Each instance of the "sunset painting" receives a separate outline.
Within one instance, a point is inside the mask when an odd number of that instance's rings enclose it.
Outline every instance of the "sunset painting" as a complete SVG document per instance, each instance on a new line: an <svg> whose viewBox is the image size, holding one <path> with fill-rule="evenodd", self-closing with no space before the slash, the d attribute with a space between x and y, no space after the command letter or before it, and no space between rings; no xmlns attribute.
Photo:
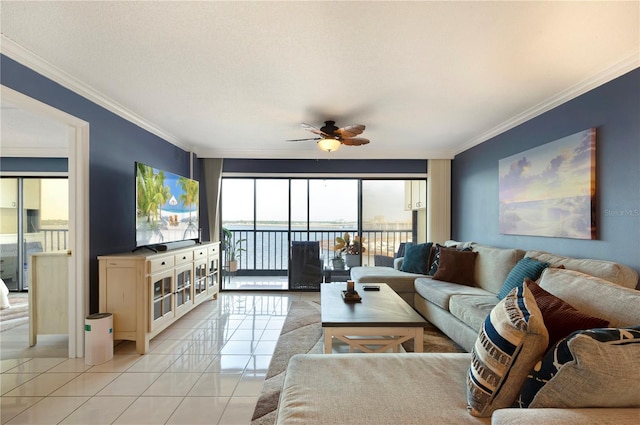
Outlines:
<svg viewBox="0 0 640 425"><path fill-rule="evenodd" d="M591 128L504 159L499 160L499 226L501 234L541 236L581 239L595 239L595 213L594 209L595 189L595 128Z"/></svg>

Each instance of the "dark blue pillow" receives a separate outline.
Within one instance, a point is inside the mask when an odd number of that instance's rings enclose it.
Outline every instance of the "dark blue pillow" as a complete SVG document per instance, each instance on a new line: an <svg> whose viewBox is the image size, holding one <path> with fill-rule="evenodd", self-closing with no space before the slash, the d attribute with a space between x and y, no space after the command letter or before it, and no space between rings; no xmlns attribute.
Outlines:
<svg viewBox="0 0 640 425"><path fill-rule="evenodd" d="M429 260L432 243L432 242L405 246L405 253L401 268L401 271L420 274L427 274L429 266Z"/></svg>
<svg viewBox="0 0 640 425"><path fill-rule="evenodd" d="M497 297L501 300L514 288L523 284L524 279L528 278L534 281L538 279L545 268L549 267L549 263L545 262L541 262L530 257L524 257L515 265L509 273Z"/></svg>

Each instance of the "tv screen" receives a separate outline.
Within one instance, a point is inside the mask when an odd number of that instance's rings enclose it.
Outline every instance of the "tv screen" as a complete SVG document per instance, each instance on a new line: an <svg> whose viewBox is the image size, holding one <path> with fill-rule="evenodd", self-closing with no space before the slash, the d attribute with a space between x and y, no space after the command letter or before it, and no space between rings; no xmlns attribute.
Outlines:
<svg viewBox="0 0 640 425"><path fill-rule="evenodd" d="M136 247L145 246L199 238L199 185L198 181L187 178L140 163L136 161Z"/></svg>

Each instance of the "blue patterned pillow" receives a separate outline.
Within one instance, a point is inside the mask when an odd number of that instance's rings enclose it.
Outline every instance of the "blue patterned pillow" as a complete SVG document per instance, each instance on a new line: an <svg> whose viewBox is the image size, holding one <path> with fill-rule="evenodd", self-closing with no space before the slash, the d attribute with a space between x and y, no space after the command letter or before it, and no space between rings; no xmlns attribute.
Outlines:
<svg viewBox="0 0 640 425"><path fill-rule="evenodd" d="M549 263L539 261L529 257L525 257L519 260L509 273L498 295L498 299L503 299L511 290L517 286L522 285L525 278L528 278L534 281L538 279L545 268L549 267Z"/></svg>
<svg viewBox="0 0 640 425"><path fill-rule="evenodd" d="M420 274L426 274L428 270L428 264L432 243L426 243L406 246L404 258L401 267L401 271Z"/></svg>
<svg viewBox="0 0 640 425"><path fill-rule="evenodd" d="M530 372L513 407L585 408L590 407L640 407L640 362L640 325L626 328L602 328L577 331L558 342Z"/></svg>
<svg viewBox="0 0 640 425"><path fill-rule="evenodd" d="M522 385L531 369L542 356L548 341L548 334L540 311L532 294L526 285L521 285L513 290L497 304L485 320L472 351L472 362L467 377L467 401L469 413L474 416L490 417L494 410L511 406L519 393Z"/></svg>

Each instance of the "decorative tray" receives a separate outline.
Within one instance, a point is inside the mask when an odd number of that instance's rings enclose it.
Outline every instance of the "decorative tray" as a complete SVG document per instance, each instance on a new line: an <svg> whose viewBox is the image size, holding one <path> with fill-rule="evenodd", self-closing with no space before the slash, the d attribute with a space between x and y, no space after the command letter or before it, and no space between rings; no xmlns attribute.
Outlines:
<svg viewBox="0 0 640 425"><path fill-rule="evenodd" d="M341 295L344 301L348 303L357 303L361 302L361 298L357 292L357 291L352 292L354 293L349 293L345 290L341 290Z"/></svg>

